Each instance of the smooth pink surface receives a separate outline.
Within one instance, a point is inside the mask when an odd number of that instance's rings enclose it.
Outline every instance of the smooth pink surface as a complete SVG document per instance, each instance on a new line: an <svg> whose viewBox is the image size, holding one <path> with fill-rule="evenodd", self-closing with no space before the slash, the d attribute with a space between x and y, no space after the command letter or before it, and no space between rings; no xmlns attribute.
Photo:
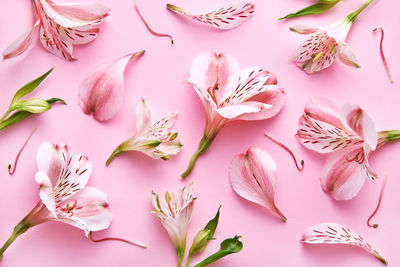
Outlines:
<svg viewBox="0 0 400 267"><path fill-rule="evenodd" d="M398 155L400 144L387 145L372 156L370 163L378 173L389 177L381 208L373 222L380 224L378 229L367 228L366 220L375 208L382 180L367 182L357 197L350 201L335 202L320 189L319 177L325 157L304 148L293 138L305 104L311 97L320 95L330 98L340 106L346 102L358 104L372 117L378 130L400 129L398 106L400 97L398 49L400 20L398 14L400 2L392 0L377 0L361 14L354 24L347 40L359 59L361 70L335 63L325 71L309 76L288 60L304 37L288 30L291 24L302 22L327 25L343 17L361 5L363 0L348 0L341 2L325 15L301 18L280 22L275 19L312 3L306 0L256 1L254 17L237 29L222 32L177 16L165 8L166 1L136 1L143 15L154 30L173 34L175 44L171 45L169 39L151 35L135 12L132 1L117 1L95 0L112 8L110 16L105 19L98 37L93 43L76 48L77 61L66 62L47 52L38 42L28 54L0 63L0 78L2 90L0 110L5 111L15 91L27 82L41 75L55 65L55 69L31 96L43 98L60 97L66 100L68 106L56 105L44 114L36 115L0 133L0 180L0 243L8 238L13 228L36 204L40 196L34 178L37 169L35 154L40 143L47 141L67 143L72 151L86 153L93 164L93 172L89 184L107 192L113 214L113 220L110 229L94 234L94 237L116 236L143 241L149 246L147 250L116 242L91 243L80 230L64 224L52 222L31 229L16 240L3 256L0 266L176 266L175 250L166 232L151 211L151 191L173 191L194 180L194 191L198 193L188 234L188 247L198 231L215 215L218 205L222 205L220 221L216 234L217 241L211 241L205 252L193 259L193 264L217 250L221 241L236 234L243 235L243 252L226 257L213 265L221 267L252 266L384 266L377 259L357 248L339 245L302 245L300 241L303 231L315 224L329 221L346 225L369 240L389 262L390 266L400 266L398 243L400 232L399 191L400 184ZM208 151L200 157L192 174L184 182L179 179L202 136L206 116L201 102L191 85L184 83L192 61L199 52L212 51L232 54L239 62L241 67L261 66L277 74L279 84L288 92L287 104L278 116L265 121L238 121L228 125L222 130ZM83 77L97 65L141 49L147 50L125 73L125 101L122 109L112 120L101 123L83 114L78 105L78 87ZM185 147L169 161L156 160L134 152L117 157L108 168L103 165L114 147L135 133L135 106L142 95L152 104L156 118L175 110L179 112L176 128ZM228 168L234 155L245 152L251 146L257 146L267 150L278 164L276 203L289 219L284 223L264 209L237 196L229 185ZM0 22L0 50L4 49L17 37L31 27L32 19L30 0L15 0L4 4ZM195 11L210 11L233 2L229 0L174 0L173 4ZM299 173L286 152L262 135L266 132L293 148L297 156L305 160L305 169ZM380 35L371 31L378 26L385 29L384 50L396 83L390 84L381 61L378 47ZM8 176L7 165L13 162L18 150L34 127L39 127L22 154L15 176Z"/></svg>

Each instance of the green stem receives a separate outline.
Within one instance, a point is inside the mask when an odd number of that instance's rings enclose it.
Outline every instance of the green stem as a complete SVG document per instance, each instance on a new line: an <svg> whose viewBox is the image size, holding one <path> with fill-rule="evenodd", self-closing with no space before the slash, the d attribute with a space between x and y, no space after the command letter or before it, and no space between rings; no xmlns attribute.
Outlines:
<svg viewBox="0 0 400 267"><path fill-rule="evenodd" d="M400 140L400 130L390 130L388 131L382 131L378 132L378 143L377 148L379 148L384 145L388 143L393 142Z"/></svg>
<svg viewBox="0 0 400 267"><path fill-rule="evenodd" d="M5 114L0 118L0 123L4 121L10 113L11 112L10 107Z"/></svg>
<svg viewBox="0 0 400 267"><path fill-rule="evenodd" d="M186 262L186 263L185 267L189 267L190 262L193 255L190 251Z"/></svg>
<svg viewBox="0 0 400 267"><path fill-rule="evenodd" d="M184 247L183 249L181 248L177 248L178 263L178 267L181 267L182 265L184 254L185 251Z"/></svg>
<svg viewBox="0 0 400 267"><path fill-rule="evenodd" d="M9 246L14 242L17 237L25 232L31 227L34 226L22 220L14 229L12 234L2 247L0 249L0 261L2 258L4 253Z"/></svg>
<svg viewBox="0 0 400 267"><path fill-rule="evenodd" d="M113 152L109 158L108 158L106 162L106 166L108 166L116 156L123 152L123 149L122 151L121 146L118 146Z"/></svg>
<svg viewBox="0 0 400 267"><path fill-rule="evenodd" d="M205 135L204 136L201 140L199 145L197 149L192 156L190 160L189 165L187 169L181 176L182 178L186 178L191 172L193 169L198 157L208 149L215 137L215 136L210 138Z"/></svg>
<svg viewBox="0 0 400 267"><path fill-rule="evenodd" d="M375 0L369 0L363 4L360 8L353 12L348 15L347 18L350 22L354 22L357 17L368 5L374 1Z"/></svg>

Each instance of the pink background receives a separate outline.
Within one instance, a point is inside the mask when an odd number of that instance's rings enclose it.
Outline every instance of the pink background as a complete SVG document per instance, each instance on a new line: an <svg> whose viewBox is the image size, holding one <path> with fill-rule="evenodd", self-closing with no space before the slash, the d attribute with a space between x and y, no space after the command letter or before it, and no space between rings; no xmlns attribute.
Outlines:
<svg viewBox="0 0 400 267"><path fill-rule="evenodd" d="M336 63L326 71L308 76L288 60L304 37L287 30L292 23L306 22L327 25L343 17L360 6L364 0L345 0L326 14L278 22L277 18L312 3L306 0L256 1L256 10L253 18L235 30L221 32L176 16L165 9L166 1L136 1L143 15L155 30L172 34L176 45L171 45L168 39L155 37L148 32L133 8L133 1L117 1L95 0L110 7L112 11L104 23L96 41L75 49L78 61L66 62L52 55L37 43L28 55L0 63L0 77L2 92L0 110L5 111L15 91L23 85L55 66L55 70L31 96L44 98L59 97L66 100L68 106L56 105L48 112L32 117L1 132L0 141L1 186L0 191L0 242L4 242L16 224L30 211L39 198L34 176L36 172L36 150L40 143L46 141L67 143L72 151L86 153L93 163L94 168L90 184L108 193L114 219L109 229L96 233L94 237L117 236L139 240L149 245L147 250L115 242L92 243L86 239L82 231L65 224L52 222L31 229L19 238L6 252L0 266L176 266L175 250L160 222L151 213L151 191L174 190L194 181L194 191L198 193L188 234L188 247L197 232L215 215L218 205L222 205L220 221L216 234L217 241L212 241L204 252L192 260L193 265L218 249L221 241L236 234L243 235L243 251L225 258L212 266L383 266L374 257L357 248L339 245L331 246L303 245L299 241L304 230L314 224L332 221L348 226L368 239L392 266L400 266L398 243L400 232L398 152L400 144L391 144L372 155L371 164L379 174L389 177L381 209L374 220L380 227L375 230L366 226L366 220L374 209L379 195L381 181L367 182L357 197L350 201L334 202L321 190L318 177L325 158L300 146L294 137L298 120L308 99L319 95L328 97L338 104L357 103L369 113L379 130L400 128L398 106L400 94L398 50L400 18L398 14L400 3L394 0L377 1L364 11L354 25L347 40L357 55L362 69L355 69ZM203 134L205 114L200 100L191 86L182 82L187 78L190 65L196 55L206 51L229 53L238 59L242 67L261 66L277 74L279 83L287 90L287 105L274 119L255 122L234 122L223 129L207 153L200 158L191 176L185 181L179 179ZM82 113L77 103L78 87L85 74L99 64L145 48L146 54L128 67L125 74L125 102L121 111L110 121L100 123ZM179 133L184 146L181 152L169 161L155 160L139 153L128 153L118 158L107 168L103 165L115 146L135 133L135 106L142 95L151 103L157 118L173 111L180 112L175 128ZM233 192L228 179L228 168L233 155L244 152L250 145L267 149L276 161L279 169L276 197L276 204L288 218L288 223L283 223L266 210L239 197ZM0 50L4 49L18 36L28 29L33 21L29 0L15 0L1 3L3 11L0 17ZM195 11L208 11L236 1L224 0L174 0L174 4ZM305 159L304 172L298 172L287 153L263 136L264 131L276 137L292 148L299 159ZM376 27L383 27L385 31L384 49L396 83L390 85L381 61L378 47L380 35L371 31ZM22 154L15 176L8 176L7 165L14 160L18 150L34 126L39 128Z"/></svg>

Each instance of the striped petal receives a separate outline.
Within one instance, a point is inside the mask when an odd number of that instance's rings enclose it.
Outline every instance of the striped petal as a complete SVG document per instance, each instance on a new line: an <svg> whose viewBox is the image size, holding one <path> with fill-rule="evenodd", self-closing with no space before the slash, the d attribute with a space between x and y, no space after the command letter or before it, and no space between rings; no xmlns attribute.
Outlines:
<svg viewBox="0 0 400 267"><path fill-rule="evenodd" d="M167 8L172 11L176 13L184 16L196 21L198 21L213 27L223 30L227 30L232 29L237 27L252 17L254 12L254 4L251 2L245 2L233 5L226 6L218 10L211 12L203 14L192 14L179 7L167 3Z"/></svg>
<svg viewBox="0 0 400 267"><path fill-rule="evenodd" d="M374 256L378 259L383 263L387 265L388 263L362 236L346 227L336 223L322 223L309 228L305 232L302 237L302 242L312 244L346 244L355 246L359 247L363 249Z"/></svg>

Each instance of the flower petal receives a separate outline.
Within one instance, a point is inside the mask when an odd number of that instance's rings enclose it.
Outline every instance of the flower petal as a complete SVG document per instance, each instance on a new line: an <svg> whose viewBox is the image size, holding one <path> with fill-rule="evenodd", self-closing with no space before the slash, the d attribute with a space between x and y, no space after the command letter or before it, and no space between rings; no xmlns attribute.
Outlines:
<svg viewBox="0 0 400 267"><path fill-rule="evenodd" d="M164 117L162 119L155 123L153 125L149 130L148 128L148 134L146 134L147 139L148 138L152 138L159 139L162 141L166 140L164 139L169 139L168 133L175 123L178 113L174 112L175 113L171 113Z"/></svg>
<svg viewBox="0 0 400 267"><path fill-rule="evenodd" d="M103 121L111 118L122 108L124 93L124 72L128 63L132 61L138 56L144 53L144 50L138 52L129 54L123 57L108 63L102 64L89 73L82 81L79 90L79 104L82 110L85 114L89 114L93 112L93 115L96 120Z"/></svg>
<svg viewBox="0 0 400 267"><path fill-rule="evenodd" d="M73 55L73 46L70 40L63 39L61 35L54 33L56 32L48 28L52 26L47 25L47 22L41 24L40 29L39 36L41 36L40 41L45 49L62 59L68 60L72 60L75 59Z"/></svg>
<svg viewBox="0 0 400 267"><path fill-rule="evenodd" d="M204 14L195 15L187 12L183 9L179 7L167 3L167 8L172 11L176 13L206 24L219 29L223 30L227 30L232 29L237 27L252 17L254 12L254 4L251 2L244 2L238 4L226 6L218 10Z"/></svg>
<svg viewBox="0 0 400 267"><path fill-rule="evenodd" d="M253 147L248 149L246 154L236 155L232 161L230 168L230 178L231 184L235 192L242 197L265 207L269 209L284 221L286 221L286 219L280 211L276 208L274 201L276 179L277 167L275 162L267 152L259 148Z"/></svg>
<svg viewBox="0 0 400 267"><path fill-rule="evenodd" d="M303 24L296 24L292 26L291 25L290 30L300 34L309 34L314 33L318 31L324 30L324 28L315 25Z"/></svg>
<svg viewBox="0 0 400 267"><path fill-rule="evenodd" d="M354 53L350 47L345 43L343 42L339 42L339 57L341 61L347 65L352 66L358 68L360 68L360 66L356 57Z"/></svg>
<svg viewBox="0 0 400 267"><path fill-rule="evenodd" d="M65 145L55 145L49 142L43 142L39 147L37 153L37 160L38 170L43 172L47 175L50 180L53 189L54 188L59 178L61 170L63 166L62 162L62 157L68 156L68 147Z"/></svg>
<svg viewBox="0 0 400 267"><path fill-rule="evenodd" d="M56 208L56 203L54 197L54 192L52 184L49 178L45 172L43 171L38 171L35 176L35 180L39 185L40 198L43 203L46 207L52 214L55 218L57 217Z"/></svg>
<svg viewBox="0 0 400 267"><path fill-rule="evenodd" d="M104 192L92 187L86 187L63 203L62 202L58 208L59 219L58 220L69 224L85 231L86 236L88 236L89 232L102 230L108 228L112 217L109 207L106 194Z"/></svg>
<svg viewBox="0 0 400 267"><path fill-rule="evenodd" d="M32 28L20 36L4 50L3 55L3 59L6 59L18 56L31 48L33 43L36 41L38 34L40 20L36 21Z"/></svg>
<svg viewBox="0 0 400 267"><path fill-rule="evenodd" d="M103 5L96 3L61 3L59 4L55 3L51 3L52 8L62 15L69 18L73 20L84 21L89 21L93 22L101 19L108 15L110 9Z"/></svg>
<svg viewBox="0 0 400 267"><path fill-rule="evenodd" d="M306 230L302 237L302 242L312 244L346 244L360 247L377 258L386 265L387 261L360 235L354 232L348 228L339 224L335 223L322 223L314 226Z"/></svg>
<svg viewBox="0 0 400 267"><path fill-rule="evenodd" d="M265 104L260 102L254 101L247 101L247 102L235 105L234 105L223 107L217 110L218 113L222 116L228 119L242 119L243 117L249 120L258 120L262 119L263 115L264 115L263 112L272 108L273 106L269 104ZM244 117L244 115L247 115L247 117Z"/></svg>
<svg viewBox="0 0 400 267"><path fill-rule="evenodd" d="M143 98L142 98L140 102L137 106L136 109L136 131L137 131L136 135L139 136L143 134L147 129L151 127L151 122L153 114L152 109L149 103Z"/></svg>
<svg viewBox="0 0 400 267"><path fill-rule="evenodd" d="M336 200L349 200L356 196L361 189L365 181L365 173L363 170L363 165L354 160L358 157L364 157L364 152L359 145L359 147L338 151L329 156L324 165L321 175L321 187Z"/></svg>

